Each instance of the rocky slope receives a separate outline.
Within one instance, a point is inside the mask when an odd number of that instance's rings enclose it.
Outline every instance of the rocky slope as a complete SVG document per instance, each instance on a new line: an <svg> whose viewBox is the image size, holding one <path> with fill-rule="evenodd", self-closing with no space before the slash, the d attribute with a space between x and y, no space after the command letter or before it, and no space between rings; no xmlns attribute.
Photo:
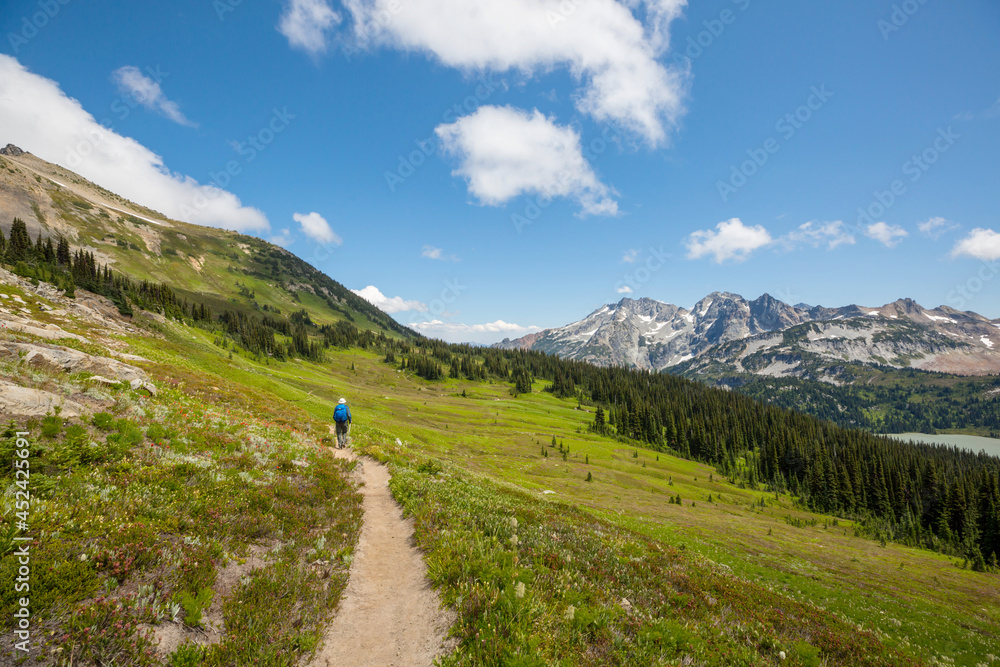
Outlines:
<svg viewBox="0 0 1000 667"><path fill-rule="evenodd" d="M636 300L626 298L615 304L607 304L576 323L515 340L503 340L497 347L531 349L601 365L623 365L658 371L667 369L692 376L750 373L777 376L799 376L836 382L841 365L854 362L973 375L1000 373L1000 323L974 313L957 311L945 306L927 310L909 298L874 308L852 305L839 308L791 306L766 294L751 302L736 294L715 292L700 300L691 310L647 298Z"/></svg>

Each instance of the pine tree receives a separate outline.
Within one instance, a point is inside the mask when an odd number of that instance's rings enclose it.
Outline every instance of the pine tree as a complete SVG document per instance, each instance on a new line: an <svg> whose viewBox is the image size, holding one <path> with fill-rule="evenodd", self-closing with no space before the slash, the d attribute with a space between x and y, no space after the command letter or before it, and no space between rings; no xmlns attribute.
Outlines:
<svg viewBox="0 0 1000 667"><path fill-rule="evenodd" d="M595 413L594 423L593 428L596 433L601 434L605 433L606 429L604 409L600 406L598 406Z"/></svg>
<svg viewBox="0 0 1000 667"><path fill-rule="evenodd" d="M32 244L28 234L26 225L20 218L14 218L12 224L8 246L6 250L6 257L9 262L14 263L27 260L31 254L32 248Z"/></svg>
<svg viewBox="0 0 1000 667"><path fill-rule="evenodd" d="M64 237L60 236L57 244L56 257L57 263L61 266L69 266L71 263L71 253L68 240Z"/></svg>

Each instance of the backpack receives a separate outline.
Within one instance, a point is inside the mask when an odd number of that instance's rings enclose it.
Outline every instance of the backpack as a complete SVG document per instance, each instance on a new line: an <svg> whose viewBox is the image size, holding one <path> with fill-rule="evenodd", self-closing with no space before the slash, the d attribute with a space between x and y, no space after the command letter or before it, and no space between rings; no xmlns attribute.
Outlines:
<svg viewBox="0 0 1000 667"><path fill-rule="evenodd" d="M349 412L346 404L338 404L334 411L334 421L340 423L348 421L349 417Z"/></svg>

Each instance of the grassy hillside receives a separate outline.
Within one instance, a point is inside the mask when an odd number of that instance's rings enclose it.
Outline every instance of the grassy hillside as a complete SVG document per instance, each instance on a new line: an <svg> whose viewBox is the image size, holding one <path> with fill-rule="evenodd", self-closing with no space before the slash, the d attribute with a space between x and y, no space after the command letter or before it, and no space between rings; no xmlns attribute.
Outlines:
<svg viewBox="0 0 1000 667"><path fill-rule="evenodd" d="M337 475L318 443L339 395L350 398L355 416L354 446L392 464L394 493L416 520L417 540L426 551L430 577L460 614L455 631L462 644L446 664L779 664L809 665L904 664L990 664L999 653L998 575L971 572L952 558L859 537L853 524L803 510L787 496L739 488L705 465L638 448L586 431L594 416L572 399L558 399L536 382L531 391L512 398L509 383L422 380L366 350L327 351L325 362L262 363L217 347L210 332L171 321L150 323L153 336L105 339L80 324L79 333L123 347L150 360L142 365L160 388L158 397L137 399L127 391L111 392L113 422L71 419L54 431L38 420L24 424L42 445L32 483L44 501L34 520L41 538L37 548L55 563L78 563L45 585L71 577L80 583L64 604L40 612L46 627L68 629L49 648L137 656L149 648L141 632L158 625L177 591L195 593L223 579L227 561L218 551L201 570L183 564L204 561L184 546L191 539L242 559L262 545L279 546L280 563L257 571L226 595L218 612L232 631L254 625L240 604L256 596L290 595L315 600L303 622L274 625L266 642L234 634L206 655L189 646L196 660L228 665L239 656L252 656L256 664L286 664L313 649L318 625L336 604L337 590L316 597L317 572L308 567L319 548L342 578L356 534L353 520L296 502L275 515L272 502L317 485L315 499L336 493L335 507L354 507L349 489L336 486ZM4 375L37 387L68 381L14 361L3 367ZM115 644L96 642L83 631L131 621ZM108 447L133 437L130 451L88 459L79 452ZM109 521L141 524L138 537L104 528ZM96 616L86 611L99 594L108 601ZM239 485L243 473L262 484ZM19 292L35 311L38 298ZM120 553L129 564L127 573L113 556ZM205 516L228 518L200 527ZM145 658L132 657L120 664L144 664ZM79 550L89 561L69 559Z"/></svg>
<svg viewBox="0 0 1000 667"><path fill-rule="evenodd" d="M169 284L183 298L204 303L217 313L225 310L260 311L287 316L303 308L318 325L347 321L364 330L380 330L394 336L410 337L415 334L299 257L279 247L255 237L176 221L126 200L62 168L26 154L17 158L0 157L0 229L8 235L15 215L26 222L32 241L40 234L54 239L61 235L69 239L73 249L84 248L94 252L96 259L134 278Z"/></svg>

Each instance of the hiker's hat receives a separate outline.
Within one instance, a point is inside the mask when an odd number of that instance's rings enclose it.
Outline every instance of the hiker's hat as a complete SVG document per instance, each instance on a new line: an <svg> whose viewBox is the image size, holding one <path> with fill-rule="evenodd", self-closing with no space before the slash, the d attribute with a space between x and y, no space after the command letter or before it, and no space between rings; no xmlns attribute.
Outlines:
<svg viewBox="0 0 1000 667"><path fill-rule="evenodd" d="M345 398L340 398L338 402L338 404L346 404L346 402L347 402Z"/></svg>

